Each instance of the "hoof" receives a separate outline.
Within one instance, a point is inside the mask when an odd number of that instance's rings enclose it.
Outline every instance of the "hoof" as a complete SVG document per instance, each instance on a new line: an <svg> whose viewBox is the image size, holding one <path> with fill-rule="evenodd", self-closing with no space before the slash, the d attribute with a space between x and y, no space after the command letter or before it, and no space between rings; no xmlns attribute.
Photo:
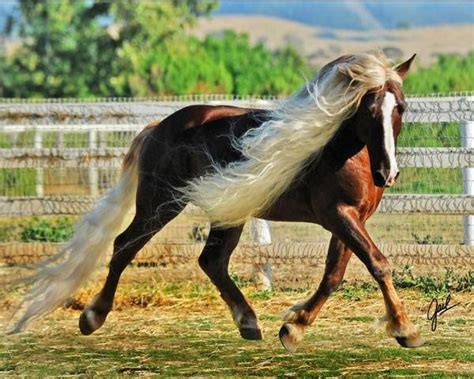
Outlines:
<svg viewBox="0 0 474 379"><path fill-rule="evenodd" d="M247 340L262 340L263 338L262 334L260 329L252 328L240 328L239 330L241 337Z"/></svg>
<svg viewBox="0 0 474 379"><path fill-rule="evenodd" d="M79 329L83 335L89 335L101 327L105 321L105 317L98 316L94 311L85 309L81 314L79 320Z"/></svg>
<svg viewBox="0 0 474 379"><path fill-rule="evenodd" d="M421 337L419 333L416 334L416 335L408 337L404 337L396 336L395 338L399 344L400 346L408 348L414 348L422 346L425 342L423 338Z"/></svg>
<svg viewBox="0 0 474 379"><path fill-rule="evenodd" d="M294 353L296 350L304 335L304 327L300 325L288 323L285 323L281 328L279 333L279 337L282 344L285 349L289 352Z"/></svg>

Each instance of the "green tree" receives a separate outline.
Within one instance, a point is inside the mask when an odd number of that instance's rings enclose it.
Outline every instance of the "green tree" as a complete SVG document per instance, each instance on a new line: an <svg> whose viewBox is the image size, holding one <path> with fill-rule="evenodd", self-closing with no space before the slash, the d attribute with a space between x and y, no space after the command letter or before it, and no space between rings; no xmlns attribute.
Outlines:
<svg viewBox="0 0 474 379"><path fill-rule="evenodd" d="M116 26L117 36L121 43L117 51L118 58L122 63L125 69L119 72L111 79L116 93L120 95L146 96L167 93L177 93L161 83L165 65L177 62L175 57L188 58L191 49L187 45L189 39L183 32L195 23L198 17L209 15L214 8L218 5L217 1L181 0L154 2L136 0L127 2L118 1L111 4L110 13ZM177 80L181 80L187 76L188 71L182 70L182 76Z"/></svg>
<svg viewBox="0 0 474 379"><path fill-rule="evenodd" d="M84 97L93 94L104 94L112 89L107 78L110 72L116 69L113 57L115 42L100 22L100 16L105 15L106 8L103 4L86 1L47 1L32 0L20 2L21 15L16 29L23 45L12 55L2 57L0 68L2 81L0 90L3 97L44 97L75 96Z"/></svg>
<svg viewBox="0 0 474 379"><path fill-rule="evenodd" d="M177 0L162 2L123 1L112 2L96 0L27 0L19 2L21 16L15 26L8 24L8 34L17 33L22 42L21 47L10 56L0 56L0 97L50 97L73 96L79 97L96 96L129 95L133 94L130 84L137 75L137 62L144 58L142 52L166 44L168 40L173 40L195 21L196 17L207 14L215 7L216 2L203 2L196 0Z"/></svg>
<svg viewBox="0 0 474 379"><path fill-rule="evenodd" d="M474 50L466 56L450 55L443 55L439 56L438 61L429 67L421 68L410 74L404 84L404 92L408 94L416 94L445 93L459 91L474 90Z"/></svg>
<svg viewBox="0 0 474 379"><path fill-rule="evenodd" d="M304 75L309 75L310 70L305 60L294 50L289 47L279 51L272 52L262 44L251 46L247 35L226 31L220 36L208 36L202 41L192 37L186 37L179 43L162 44L143 51L129 52L129 57L140 56L136 59L134 68L127 77L121 76L115 83L125 86L129 85L132 93L139 96L158 95L182 95L192 93L229 93L239 95L275 95L292 93L303 81Z"/></svg>
<svg viewBox="0 0 474 379"><path fill-rule="evenodd" d="M220 37L208 36L204 41L204 47L208 52L209 60L224 65L230 76L231 87L227 92L244 95L257 94L264 95L287 94L292 92L302 84L304 76L310 75L310 69L307 63L295 50L289 47L272 52L262 44L251 46L246 34L237 34L231 31L227 31Z"/></svg>

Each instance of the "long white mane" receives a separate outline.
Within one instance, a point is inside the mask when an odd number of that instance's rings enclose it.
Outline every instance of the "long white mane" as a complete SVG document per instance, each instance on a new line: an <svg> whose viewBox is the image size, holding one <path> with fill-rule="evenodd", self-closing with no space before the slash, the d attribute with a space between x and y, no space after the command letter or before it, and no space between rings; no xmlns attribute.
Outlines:
<svg viewBox="0 0 474 379"><path fill-rule="evenodd" d="M357 109L363 96L370 90L381 88L388 80L403 81L381 53L343 56L324 67L315 78L294 94L280 103L277 109L271 111L270 118L258 128L252 129L234 142L234 147L242 153L243 159L224 166L214 164L212 173L190 181L186 187L181 189L184 198L203 209L215 226L228 227L242 224L250 218L261 215L290 185L301 171L308 158L317 153L330 141L344 120L352 115Z"/></svg>

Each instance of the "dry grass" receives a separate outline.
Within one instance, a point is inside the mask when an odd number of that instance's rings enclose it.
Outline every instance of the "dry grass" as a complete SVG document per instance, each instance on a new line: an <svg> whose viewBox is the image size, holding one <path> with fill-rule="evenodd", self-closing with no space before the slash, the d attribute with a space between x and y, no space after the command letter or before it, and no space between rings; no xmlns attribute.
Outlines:
<svg viewBox="0 0 474 379"><path fill-rule="evenodd" d="M92 336L85 337L80 335L77 327L78 309L88 302L99 288L97 283L89 285L77 295L72 308L59 310L33 324L28 331L16 336L1 337L0 376L16 375L33 376L100 376L105 377L126 375L167 376L322 376L349 375L377 376L382 375L438 376L459 375L474 376L472 293L453 293L453 301L462 304L440 316L437 332L430 332L430 323L425 316L429 301L426 295L412 290L400 291L410 314L428 342L424 347L415 350L401 348L380 329L374 329L373 321L383 313L383 303L379 292L371 289L350 287L337 292L325 306L314 326L310 328L298 352L292 355L285 352L279 343L277 335L281 323L279 316L281 311L307 296L310 292L260 292L248 285L243 290L257 310L265 339L259 342L243 341L239 336L228 311L212 286L205 284L167 284L153 279L153 269L146 281L141 274L134 277L132 269L119 289L116 306L104 327ZM2 309L18 298L18 291L4 293ZM4 326L8 310L0 312L2 316L0 328Z"/></svg>

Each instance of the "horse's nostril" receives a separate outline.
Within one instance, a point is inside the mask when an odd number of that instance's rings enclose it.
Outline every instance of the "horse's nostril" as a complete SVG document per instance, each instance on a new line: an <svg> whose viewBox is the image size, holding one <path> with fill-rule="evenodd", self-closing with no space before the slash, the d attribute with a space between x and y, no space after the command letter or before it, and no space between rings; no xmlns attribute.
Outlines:
<svg viewBox="0 0 474 379"><path fill-rule="evenodd" d="M399 170L395 176L395 180L398 179L399 175L400 175L400 171Z"/></svg>
<svg viewBox="0 0 474 379"><path fill-rule="evenodd" d="M381 171L376 171L373 175L374 182L376 186L380 187L384 187L386 182L386 178L385 177L382 173Z"/></svg>

